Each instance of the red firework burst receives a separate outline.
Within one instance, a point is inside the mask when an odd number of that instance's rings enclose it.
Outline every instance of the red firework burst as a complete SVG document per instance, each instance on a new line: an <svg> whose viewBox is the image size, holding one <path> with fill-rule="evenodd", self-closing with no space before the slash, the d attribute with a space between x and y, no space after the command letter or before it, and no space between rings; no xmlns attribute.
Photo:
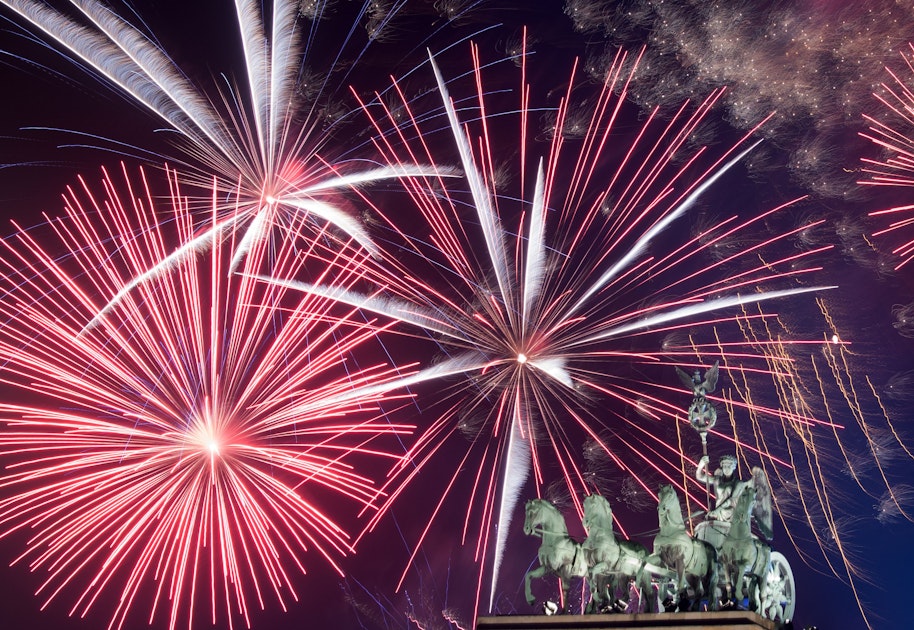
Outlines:
<svg viewBox="0 0 914 630"><path fill-rule="evenodd" d="M339 571L336 559L353 548L343 525L347 502L356 510L377 500L378 491L361 466L390 465L394 436L410 429L386 422L383 403L393 401L384 384L403 373L376 361L361 368L351 363L379 332L371 323L353 321L323 299L287 300L285 291L226 272L236 235L230 227L217 230L215 190L212 221L196 226L173 178L170 207L162 214L145 178L137 189L126 176L120 192L106 175L104 196L94 196L88 187L65 194L66 216L45 225L48 240L22 229L4 242L0 342L5 402L0 405L0 451L6 466L1 482L0 519L3 537L27 531L29 547L18 559L47 574L37 592L49 602L70 593L74 600L70 614L83 614L116 601L109 626L121 628L149 596L148 621L164 617L171 628L205 615L232 625L239 615L250 625L249 610L296 600L295 576L305 572L304 552L317 553ZM185 257L128 291L122 289L168 256L170 250L197 238L210 239L195 257ZM331 235L323 234L311 242L311 252L287 248L270 252L271 268L281 269L318 251ZM254 248L242 267L249 273L264 264L265 248ZM122 292L116 304L89 329L100 308ZM333 243L338 269L347 248Z"/></svg>
<svg viewBox="0 0 914 630"><path fill-rule="evenodd" d="M868 165L862 170L869 174L869 179L859 182L864 185L907 188L914 187L914 85L911 80L914 75L914 44L909 44L910 51L901 53L907 74L907 78L887 68L891 81L882 84L882 92L874 95L884 109L880 118L864 115L865 120L870 124L869 133L860 134L885 150L884 158L878 160L863 158L863 163ZM914 204L906 203L886 209L873 212L869 216L886 217L890 222L888 226L873 233L875 237L889 235L900 238L900 242L892 251L898 258L897 270L914 260L914 237L909 236L914 226Z"/></svg>

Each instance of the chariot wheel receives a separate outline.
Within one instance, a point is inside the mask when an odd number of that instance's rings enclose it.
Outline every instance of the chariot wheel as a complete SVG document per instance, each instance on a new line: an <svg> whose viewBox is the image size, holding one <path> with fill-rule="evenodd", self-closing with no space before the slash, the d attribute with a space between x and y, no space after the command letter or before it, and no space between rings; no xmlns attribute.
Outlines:
<svg viewBox="0 0 914 630"><path fill-rule="evenodd" d="M795 611L795 598L796 594L793 573L787 560L780 552L771 552L770 564L766 580L765 596L762 605L762 613L764 617L782 623L786 623L792 619Z"/></svg>

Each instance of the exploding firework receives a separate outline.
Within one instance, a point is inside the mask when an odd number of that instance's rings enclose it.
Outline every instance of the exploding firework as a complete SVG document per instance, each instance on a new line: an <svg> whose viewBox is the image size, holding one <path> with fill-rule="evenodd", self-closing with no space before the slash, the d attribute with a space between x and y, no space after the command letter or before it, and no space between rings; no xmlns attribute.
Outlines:
<svg viewBox="0 0 914 630"><path fill-rule="evenodd" d="M897 373L890 377L884 388L884 393L887 399L899 402L907 402L914 401L914 369Z"/></svg>
<svg viewBox="0 0 914 630"><path fill-rule="evenodd" d="M45 226L47 240L22 229L4 242L0 343L4 395L0 449L6 467L0 482L0 529L2 537L28 536L28 549L15 560L47 574L37 593L48 602L73 595L72 615L113 605L110 627L124 627L145 605L148 619L174 627L207 617L232 626L240 616L249 627L252 609L281 606L298 599L295 577L305 572L306 556L322 557L339 572L338 559L353 549L343 521L378 498L368 471L390 467L400 435L409 429L387 422L383 407L398 405L383 384L404 374L370 357L379 329L370 323L353 321L324 300L289 300L284 291L226 272L238 232L218 233L215 202L210 219L195 222L173 176L170 182L172 207L161 215L145 177L138 188L126 178L119 187L106 177L104 196L94 196L88 187L66 193L66 216ZM210 242L204 254L182 260L147 281L105 313L92 330L84 326L132 278L202 232ZM283 268L297 257L317 256L324 241L341 257L347 249L325 233L307 251L288 248L275 251L270 266ZM264 265L263 257L250 255L241 266L248 274ZM359 349L368 350L370 363L354 365Z"/></svg>
<svg viewBox="0 0 914 630"><path fill-rule="evenodd" d="M400 244L364 269L370 292L279 279L276 273L270 282L373 312L432 336L447 357L410 381L458 375L445 408L423 434L385 488L389 493L372 525L446 445L460 439L466 418L476 417L469 445L443 481L445 487L433 510L436 517L455 494L465 473L470 495L462 536L473 543L477 560L493 558L491 603L514 504L530 473L540 496L557 474L580 514L580 495L595 491L579 455L582 442L605 453L617 475L637 480L646 496L657 498L643 471L680 486L698 502L699 485L681 472L696 464L676 443L677 428L685 421L677 388L664 385L676 364L690 369L726 355L749 372L767 370L764 351L751 342L715 345L714 335L731 327L738 334L738 306L819 290L802 280L817 269L813 260L826 246L795 253L792 231L770 233L768 224L799 199L747 218L734 211L692 237L678 226L706 191L747 153L748 137L716 155L689 142L721 93L717 91L693 109L686 104L665 118L656 110L634 130L624 104L631 65L621 52L600 90L579 98L584 89L572 75L557 105L551 105L551 132L544 148L526 129L536 122L533 88L526 84L527 63L521 56L520 106L498 102L507 90L489 84L474 48L474 70L465 77L476 83L475 99L449 99L459 81L446 82L432 59L445 113L412 117L408 126L387 115L383 100L364 105L379 136L378 150L390 164L438 162L445 143L455 143L466 177L464 190L440 178L407 178L408 189L420 216L416 221L376 209L389 231L382 241ZM503 146L517 147L516 194L493 189ZM569 111L587 124L584 132L563 133ZM713 252L715 244L736 239L743 245L728 255ZM688 347L662 347L676 333L689 338ZM581 98L590 115L579 117ZM696 353L699 337L711 341Z"/></svg>
<svg viewBox="0 0 914 630"><path fill-rule="evenodd" d="M72 57L74 61L155 114L180 134L183 170L196 174L188 179L207 188L215 176L221 189L230 195L222 207L232 218L212 225L213 232L239 234L229 271L236 269L241 258L270 235L271 229L283 223L286 227L303 216L319 223L330 223L371 252L376 249L359 221L348 212L341 190L424 170L404 165L380 168L366 157L328 160L320 155L323 150L335 156L346 154L337 144L331 145L333 120L328 127L327 107L338 94L328 75L313 74L303 61L308 46L314 46L318 22L330 12L330 3L310 3L300 10L299 1L281 0L272 3L269 25L265 24L265 7L249 1L235 3L244 61L244 86L219 90L215 99L191 83L154 36L135 26L102 3L91 0L71 3L78 9L78 19L34 0L3 0L6 5ZM167 270L177 259L193 255L204 239L185 244L126 285L110 304L101 305L100 313L113 306L137 284ZM376 32L392 21L398 7L367 1L355 18L367 18ZM336 54L339 60L349 45L363 55L351 31ZM97 318L86 323L89 327L98 324Z"/></svg>
<svg viewBox="0 0 914 630"><path fill-rule="evenodd" d="M914 44L909 44L910 51L901 54L906 66L907 78L890 69L886 69L892 81L882 84L882 92L875 95L884 110L884 116L879 119L868 115L863 116L869 124L869 133L861 134L883 149L886 154L881 160L863 159L867 166L862 170L869 174L869 179L860 183L866 185L908 188L914 186L914 94L911 77L914 77ZM914 229L914 205L908 203L885 210L871 212L870 216L887 217L890 221L889 226L874 233L877 237L888 234L900 237L901 241L893 250L898 259L896 270L914 260L914 239L905 236Z"/></svg>
<svg viewBox="0 0 914 630"><path fill-rule="evenodd" d="M631 530L624 505L636 513L650 512L657 484L678 476L679 485L690 488L691 508L703 502L703 488L697 490L690 474L698 453L693 436L674 430L673 415L688 402L688 395L678 388L661 386L672 381L672 364L695 370L725 356L720 391L713 394L721 416L719 433L712 434L712 449L738 450L745 466L767 463L780 513L787 515L788 535L798 543L800 556L809 560L819 548L833 564L824 568L853 581L859 573L848 559L859 519L887 514L891 523L899 521L901 505L911 514L904 493L891 493L881 481L877 462L896 462L904 445L878 409L848 410L856 398L852 392L845 398L838 383L846 379L838 360L828 359L825 375L817 384L816 375L800 368L799 356L812 347L805 360L821 368L828 355L846 356L843 346L822 343L815 333L816 346L795 345L784 340L802 338L793 327L769 334L776 327L772 312L743 316L738 327L725 317L730 310L705 317L698 316L629 335L601 340L566 357L565 372L578 387L557 386L536 403L528 425L535 452L541 456L543 483L536 482L536 491L549 496L557 477L565 478L564 465L575 474L575 454L584 459L576 488L598 487L622 507L621 523ZM815 190L847 192L840 178L852 180L857 176L839 171L835 178L831 169L844 143L823 141L826 133L841 128L846 117L857 116L861 94L869 95L873 67L885 64L872 56L889 39L894 47L898 39L874 37L870 29L858 19L842 20L842 29L832 29L832 15L823 16L821 3L786 8L809 14L791 22L780 8L733 6L717 3L628 3L624 12L603 3L569 1L567 6L591 9L572 16L581 33L599 33L630 42L650 31L648 59L639 63L635 87L626 93L640 103L655 102L659 96L669 102L670 94L705 94L714 86L725 84L733 86L718 102L729 108L731 121L753 125L775 107L782 116L766 125L767 132L778 140L759 149L801 141L804 145L791 151L793 165ZM424 205L420 207L421 216L413 216L402 200L391 206L381 203L392 197L376 196L382 214L365 213L371 237L383 236L373 243L357 223L350 229L363 241L365 249L393 244L382 263L365 267L369 285L357 285L361 293L393 296L387 304L407 315L424 306L439 319L437 326L465 331L460 336L431 333L442 355L473 359L472 351L492 365L490 369L464 372L465 379L456 375L431 395L420 387L422 415L441 419L415 447L414 458L393 478L388 489L401 491L401 505L408 505L410 514L420 514L415 505L428 505L431 482L442 482L442 510L437 519L437 533L444 533L444 543L425 546L450 549L457 535L448 531L443 519L466 515L465 538L487 533L482 526L498 519L483 509L496 503L488 492L501 478L501 471L492 469L506 462L505 423L513 428L510 409L493 407L511 386L507 379L495 380L507 365L524 365L526 371L535 374L532 362L496 363L508 344L491 342L493 335L472 329L464 312L470 307L481 327L508 316L491 315L493 308L507 312L510 298L499 293L493 263L487 256L473 197L458 185L439 183L431 176L427 182L412 182L413 193ZM597 197L594 183L582 185L580 200L563 204L565 191L572 179L569 157L578 156L579 144L594 136L588 129L588 116L598 108L590 86L577 85L569 92L577 103L560 117L545 91L565 82L567 72L533 73L526 75L532 87L523 106L529 114L526 127L541 135L520 142L516 127L509 129L509 116L492 115L501 103L492 76L499 70L485 70L488 112L480 112L470 99L456 101L457 116L476 140L487 135L480 129L484 120L497 148L489 165L481 144L472 144L474 170L482 172L484 189L505 195L493 198L498 221L496 232L507 244L509 292L518 295L523 258L536 249L528 245L531 189L535 180L535 158L552 151L536 149L553 137L563 145L563 165L547 166L546 172L556 174L550 195L559 202L545 203L544 237L548 275L546 286L570 289L564 295L581 296L590 274L605 270L584 248L595 242L600 220L611 226L616 209L625 207L626 192L618 181L646 181L635 169L620 169L620 179L609 187L613 162L620 163L641 126L622 107L607 144L600 147L601 160L582 157L583 162L595 166L595 177L606 176L604 189L612 188L599 205L599 212L610 219L594 219L594 225L582 225L580 247L569 246L575 219L585 214L580 210ZM613 312L622 319L642 308L647 313L662 311L671 299L698 294L701 285L714 288L712 295L726 295L726 285L734 286L742 272L752 269L747 260L758 253L761 266L785 257L779 242L766 240L786 231L774 213L738 230L717 231L735 216L751 217L760 207L753 198L712 198L716 189L737 177L731 172L721 183L705 192L699 203L662 233L657 234L636 262L644 264L645 274L637 275L641 267L632 266L631 283L610 282L581 314L581 321L567 321L567 325L582 330L585 319L595 325L607 322ZM133 271L156 285L173 275L169 267L183 268L197 258L207 260L220 244L212 236L226 237L219 251L226 273L233 257L238 268L247 272L257 266L243 263L244 251L236 248L247 229L255 257L263 256L258 239L270 239L270 245L287 247L272 240L273 234L294 235L302 249L312 249L311 235L333 236L320 229L326 221L303 225L302 219L307 212L313 220L317 213L289 206L260 204L258 181L244 179L241 169L216 170L195 152L195 142L187 139L182 146L189 147L181 169L196 168L189 181L209 188L213 175L220 178L219 212L215 219L194 221L199 230L183 232L158 253L165 257L197 237L198 252L188 248L161 266L162 259L151 255ZM348 151L354 136L327 133L340 127L347 109L328 96L344 71L364 65L365 56L351 66L343 64L328 72L323 61L338 58L336 47L312 46L311 34L318 23L326 34L326 25L348 19L348 10L357 11L374 49L399 20L387 18L389 11L407 5L402 2L370 2L359 9L358 3L299 2L299 11L306 20L298 22L309 50L325 54L315 65L302 67L291 99L306 106L288 119L294 127L303 120L309 140L301 146L301 165L289 161L291 173L300 167L317 181L334 183L336 176L365 170L346 156L364 157L365 153ZM416 83L399 85L409 98L388 92L370 106L379 125L393 128L413 115L419 118L414 134L407 125L402 147L417 148L415 164L427 158L419 138L432 143L428 149L437 161L459 162L443 143L453 144L453 138L442 138L441 129L451 126L442 119L422 118L433 109L411 100L425 91ZM230 136L240 127L255 128L250 89L242 77L241 88L224 90L225 100L213 90L215 117L223 119ZM861 253L857 243L867 241L863 222L855 218L851 229L839 221L837 228L847 256L870 267L872 257L869 247ZM706 165L715 161L707 152L695 156L682 147L666 171L669 175L678 165L684 169L680 184L698 178ZM96 326L146 295L126 278L119 278L123 298L116 289L102 293L115 302L111 311L99 317ZM823 247L815 219L802 220L792 238L803 253ZM838 469L865 485L868 499L856 508L861 515L849 519L848 479L820 474ZM858 18L858 10L868 12L867 24L874 23L889 31L909 30L910 23L873 10L868 4L865 8L847 7ZM354 213L336 189L310 191L308 198L343 210L339 217ZM434 622L424 595L408 588L406 593L417 598L408 607L417 624ZM311 283L322 264L308 265L303 273L278 261L270 272L277 276L307 278ZM613 48L582 69L601 81L616 58ZM882 390L890 405L911 388L903 373ZM903 336L911 332L910 305L900 305L894 311L896 328ZM615 253L628 250L637 233L645 233L636 222L634 232L607 249L606 265ZM401 139L392 134L389 166L412 160L412 155L399 152ZM663 119L653 119L640 148L645 149L662 132ZM441 1L434 7L449 17L473 3ZM688 143L704 143L711 125L701 124L689 134ZM498 49L513 54L522 48L521 38L513 38ZM463 372L460 366L442 359L438 374ZM443 208L447 227L436 227L430 217L437 208ZM663 210L645 201L635 207L656 218ZM460 240L450 249L437 236L456 231ZM460 80L448 80L451 93L465 97L474 91L459 90ZM836 431L828 424L811 427L822 416L847 427ZM659 162L635 150L630 164ZM443 596L439 608L448 608L459 595L455 584L450 599ZM422 326L396 325L400 330L422 336ZM610 398L588 386L586 379L616 394ZM757 173L758 149L744 158ZM832 588L825 607L834 615L837 608ZM238 278L224 279L224 286L247 286ZM803 255L788 265L800 268L809 263ZM538 36L554 30L559 24L554 18ZM880 581L903 584L903 577L897 578L880 576ZM425 528L424 518L410 518L410 525ZM551 57L556 49L544 44L539 52ZM234 211L244 199L250 202L246 213ZM386 235L379 227L385 219L394 225ZM568 448L564 454L553 449L553 439ZM544 113L531 103L553 105L552 110ZM564 275L551 279L552 270L565 266ZM395 625L397 617L392 615L377 623ZM95 328L89 327L77 336L91 338ZM658 200L662 194L647 192L644 200ZM507 597L500 597L501 612L508 612ZM557 208L571 208L566 217L559 219ZM470 497L469 507L463 507L461 489ZM328 314L338 315L340 307L325 306ZM783 396L776 402L769 401L772 390ZM478 491L459 484L464 481L475 482ZM273 36L263 50L275 51ZM297 301L289 299L287 312L293 312ZM670 194L682 192L685 186L672 186ZM811 575L811 584L829 583ZM576 416L563 410L566 403L572 406ZM106 299L100 298L95 307L103 310ZM466 469L460 476L450 472L462 466ZM524 55L516 55L512 60L520 65ZM522 539L508 553L524 547ZM444 573L438 563L433 570L439 576ZM342 506L335 506L332 513L342 515ZM524 147L526 161L515 153ZM351 228L336 227L336 236ZM858 395L867 393L867 386L857 388ZM446 77L456 75L444 64ZM579 263L575 283L572 265ZM471 369L478 363L469 360L464 366ZM564 497L569 510L573 509L571 498ZM554 438L546 434L551 427L557 432ZM457 262L462 255L467 259L463 267ZM842 451L835 443L840 440L847 448ZM190 90L202 95L195 82ZM867 295L879 287L867 285ZM410 24L409 35L420 32ZM96 29L80 17L85 28ZM536 415L552 409L555 415ZM441 543L429 534L427 542ZM447 55L435 55L445 64ZM317 259L332 257L323 251ZM559 293L550 300L559 305ZM769 301L766 310L780 304ZM178 51L185 60L189 50ZM597 435L591 439L588 424ZM379 113L385 105L391 113ZM848 81L847 72L858 76ZM448 612L447 621L457 626ZM399 266L393 257L404 259ZM683 281L674 285L677 274ZM548 343L559 348L554 338ZM524 10L525 21L532 14ZM411 12L417 3L408 3Z"/></svg>

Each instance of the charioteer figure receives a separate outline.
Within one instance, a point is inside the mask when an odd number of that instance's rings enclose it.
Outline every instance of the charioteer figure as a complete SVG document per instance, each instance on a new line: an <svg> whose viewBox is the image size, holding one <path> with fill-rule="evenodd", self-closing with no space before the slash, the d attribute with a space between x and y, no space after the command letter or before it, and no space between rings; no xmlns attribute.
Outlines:
<svg viewBox="0 0 914 630"><path fill-rule="evenodd" d="M706 455L702 457L695 472L695 476L699 482L713 485L715 497L715 507L706 514L707 519L724 521L728 523L732 521L733 509L742 491L750 483L739 479L736 475L737 461L733 455L724 455L720 460L720 466L710 475L707 470L710 460Z"/></svg>
<svg viewBox="0 0 914 630"><path fill-rule="evenodd" d="M740 479L737 473L737 459L732 455L725 455L720 458L720 466L712 473L708 473L709 457L703 456L700 460L695 472L696 479L703 484L710 484L714 489L715 507L707 513L706 517L711 529L715 530L722 535L726 535L733 520L733 513L740 496L747 487L753 487L757 493L752 510L752 520L766 539L772 539L772 517L771 494L765 471L758 467L752 467L752 477L747 480ZM713 545L715 541L710 539L714 534L705 530L704 534Z"/></svg>

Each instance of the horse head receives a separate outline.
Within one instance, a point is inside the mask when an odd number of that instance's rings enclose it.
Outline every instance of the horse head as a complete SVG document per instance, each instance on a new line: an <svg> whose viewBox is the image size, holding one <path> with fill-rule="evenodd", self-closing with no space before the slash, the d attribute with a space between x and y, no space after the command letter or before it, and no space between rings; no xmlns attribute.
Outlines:
<svg viewBox="0 0 914 630"><path fill-rule="evenodd" d="M680 502L675 490L671 485L662 485L658 494L658 516L661 527L666 523L673 525L683 525L684 523Z"/></svg>
<svg viewBox="0 0 914 630"><path fill-rule="evenodd" d="M526 535L531 535L534 533L534 529L539 523L539 514L541 510L540 506L537 504L541 501L538 499L531 499L526 502L525 509L525 520L523 530Z"/></svg>
<svg viewBox="0 0 914 630"><path fill-rule="evenodd" d="M552 535L567 536L567 529L564 518L559 510L549 501L542 499L532 499L526 502L524 530L525 534L542 536L545 534Z"/></svg>
<svg viewBox="0 0 914 630"><path fill-rule="evenodd" d="M658 494L658 511L666 511L674 508L679 507L679 502L674 489L671 485L664 485L660 487Z"/></svg>
<svg viewBox="0 0 914 630"><path fill-rule="evenodd" d="M585 530L589 532L592 527L604 530L612 530L612 510L608 501L602 495L590 495L585 498L583 505L584 514L583 523Z"/></svg>

